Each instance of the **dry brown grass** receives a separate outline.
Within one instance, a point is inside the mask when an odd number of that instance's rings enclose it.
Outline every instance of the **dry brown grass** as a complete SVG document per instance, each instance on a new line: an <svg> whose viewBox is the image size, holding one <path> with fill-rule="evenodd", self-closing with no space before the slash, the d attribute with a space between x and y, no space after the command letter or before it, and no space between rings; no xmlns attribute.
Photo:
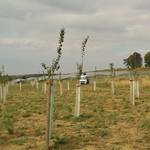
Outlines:
<svg viewBox="0 0 150 150"><path fill-rule="evenodd" d="M136 99L136 105L133 107L129 100L129 81L126 79L116 79L117 89L117 94L112 98L111 92L110 79L106 79L97 79L97 89L94 93L92 81L87 85L81 87L81 114L79 118L73 118L75 99L75 87L76 81L72 81L70 85L70 91L67 90L67 83L63 81L63 96L60 96L59 91L59 84L57 84L55 91L56 92L55 99L55 123L53 133L53 145L56 147L52 150L148 150L150 147L150 107L149 99L150 95L150 86L143 85L143 80L147 83L147 78L139 80L142 87L140 100ZM9 134L6 129L0 129L0 149L5 150L43 150L45 143L46 117L46 109L47 99L45 95L35 89L32 89L29 84L25 84L23 88L22 92L18 92L18 86L11 87L10 92L7 98L6 106L7 110L7 114L6 118L13 118L14 130L14 134ZM2 110L0 110L0 120L2 116Z"/></svg>

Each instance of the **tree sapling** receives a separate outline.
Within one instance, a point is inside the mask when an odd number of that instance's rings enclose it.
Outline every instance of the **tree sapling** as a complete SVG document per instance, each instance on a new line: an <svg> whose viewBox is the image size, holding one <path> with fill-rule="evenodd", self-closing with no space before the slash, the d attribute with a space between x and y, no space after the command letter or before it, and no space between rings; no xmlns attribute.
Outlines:
<svg viewBox="0 0 150 150"><path fill-rule="evenodd" d="M47 124L47 134L46 145L46 149L49 150L49 144L52 134L53 118L53 113L54 97L54 89L53 80L54 82L53 78L55 71L57 71L60 67L59 62L62 55L62 48L64 40L65 29L61 29L60 34L59 43L57 44L59 44L57 48L57 57L54 59L53 60L51 66L47 66L46 64L42 63L43 68L46 70L47 70L48 76L48 83L47 81L48 87L48 107Z"/></svg>

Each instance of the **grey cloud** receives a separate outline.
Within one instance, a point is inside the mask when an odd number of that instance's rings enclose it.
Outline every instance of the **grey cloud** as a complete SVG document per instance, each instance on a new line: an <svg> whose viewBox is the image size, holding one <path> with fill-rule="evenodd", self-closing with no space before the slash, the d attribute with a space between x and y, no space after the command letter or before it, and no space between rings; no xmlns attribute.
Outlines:
<svg viewBox="0 0 150 150"><path fill-rule="evenodd" d="M66 31L65 40L63 48L63 54L61 62L61 66L63 66L63 71L70 72L76 70L76 63L80 61L81 41L88 35L90 36L87 46L85 60L85 68L88 70L93 69L95 65L102 68L108 66L108 63L113 61L117 65L121 66L123 58L135 50L142 49L143 54L144 49L148 49L150 45L149 42L150 38L149 29L150 23L149 19L150 15L145 7L149 4L147 0L139 0L141 1L133 0L89 0L31 0L0 0L0 64L7 64L10 73L16 72L20 73L33 72L38 72L38 68L40 71L40 63L43 62L49 63L56 54L57 41L60 28L65 27ZM118 60L115 59L118 54ZM16 66L13 71L13 65ZM23 56L22 60L19 59Z"/></svg>
<svg viewBox="0 0 150 150"><path fill-rule="evenodd" d="M33 1L25 0L19 1L21 0L6 0L4 1L0 1L0 7L1 5L0 14L0 18L20 20L24 20L28 18L32 17L36 15L40 15L48 12L52 12L53 10L53 8L49 6L49 7L41 5L37 3L33 3Z"/></svg>
<svg viewBox="0 0 150 150"><path fill-rule="evenodd" d="M138 2L136 3L134 8L140 10L145 11L149 11L150 7L150 1L148 0L138 0L140 1L136 1Z"/></svg>
<svg viewBox="0 0 150 150"><path fill-rule="evenodd" d="M49 5L54 7L55 8L60 9L58 10L69 12L67 11L72 12L81 13L81 12L85 13L84 12L88 13L89 12L93 12L97 11L98 7L99 8L98 4L99 4L97 0L93 0L92 2L89 0L83 1L85 0L74 0L76 1L72 0L62 0L64 1L56 0L41 0L43 1L39 0L35 0L35 2L38 2L45 5ZM90 3L90 8L89 6Z"/></svg>
<svg viewBox="0 0 150 150"><path fill-rule="evenodd" d="M58 9L58 11L70 12L75 13L85 13L89 14L90 13L94 13L98 11L99 10L103 10L105 8L113 8L111 7L118 8L120 6L126 7L125 6L129 7L135 0L132 0L132 2L128 1L120 0L85 0L87 1L83 0L61 0L63 1L57 0L35 0L33 1L38 2L42 4L52 6Z"/></svg>

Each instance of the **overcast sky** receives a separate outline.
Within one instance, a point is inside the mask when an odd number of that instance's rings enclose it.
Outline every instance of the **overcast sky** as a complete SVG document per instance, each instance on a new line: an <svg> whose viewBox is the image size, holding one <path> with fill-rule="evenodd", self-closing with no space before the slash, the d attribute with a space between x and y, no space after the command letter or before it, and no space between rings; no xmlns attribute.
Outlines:
<svg viewBox="0 0 150 150"><path fill-rule="evenodd" d="M76 71L76 63L81 63L81 43L88 34L90 37L86 47L85 64L85 70L93 70L96 65L98 69L107 68L112 61L118 67L123 67L123 59L135 51L139 52L143 54L149 51L150 43L150 0L0 0L0 65L4 64L9 74L34 73L38 73L42 71L41 63L43 62L49 64L56 55L56 50L58 43L59 32L62 27L66 29L65 39L62 58L60 63L61 67L60 71L67 72L72 72Z"/></svg>

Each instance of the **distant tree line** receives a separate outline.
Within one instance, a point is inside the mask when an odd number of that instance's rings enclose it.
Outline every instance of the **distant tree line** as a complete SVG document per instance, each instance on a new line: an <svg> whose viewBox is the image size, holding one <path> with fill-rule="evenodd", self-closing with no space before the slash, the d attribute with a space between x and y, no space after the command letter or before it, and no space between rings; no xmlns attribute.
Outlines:
<svg viewBox="0 0 150 150"><path fill-rule="evenodd" d="M127 58L123 60L124 62L124 64L127 68L132 69L140 68L144 65L145 67L150 67L150 51L148 52L144 55L144 58L142 57L140 53L136 52L135 52L132 54ZM144 64L142 63L144 62Z"/></svg>

